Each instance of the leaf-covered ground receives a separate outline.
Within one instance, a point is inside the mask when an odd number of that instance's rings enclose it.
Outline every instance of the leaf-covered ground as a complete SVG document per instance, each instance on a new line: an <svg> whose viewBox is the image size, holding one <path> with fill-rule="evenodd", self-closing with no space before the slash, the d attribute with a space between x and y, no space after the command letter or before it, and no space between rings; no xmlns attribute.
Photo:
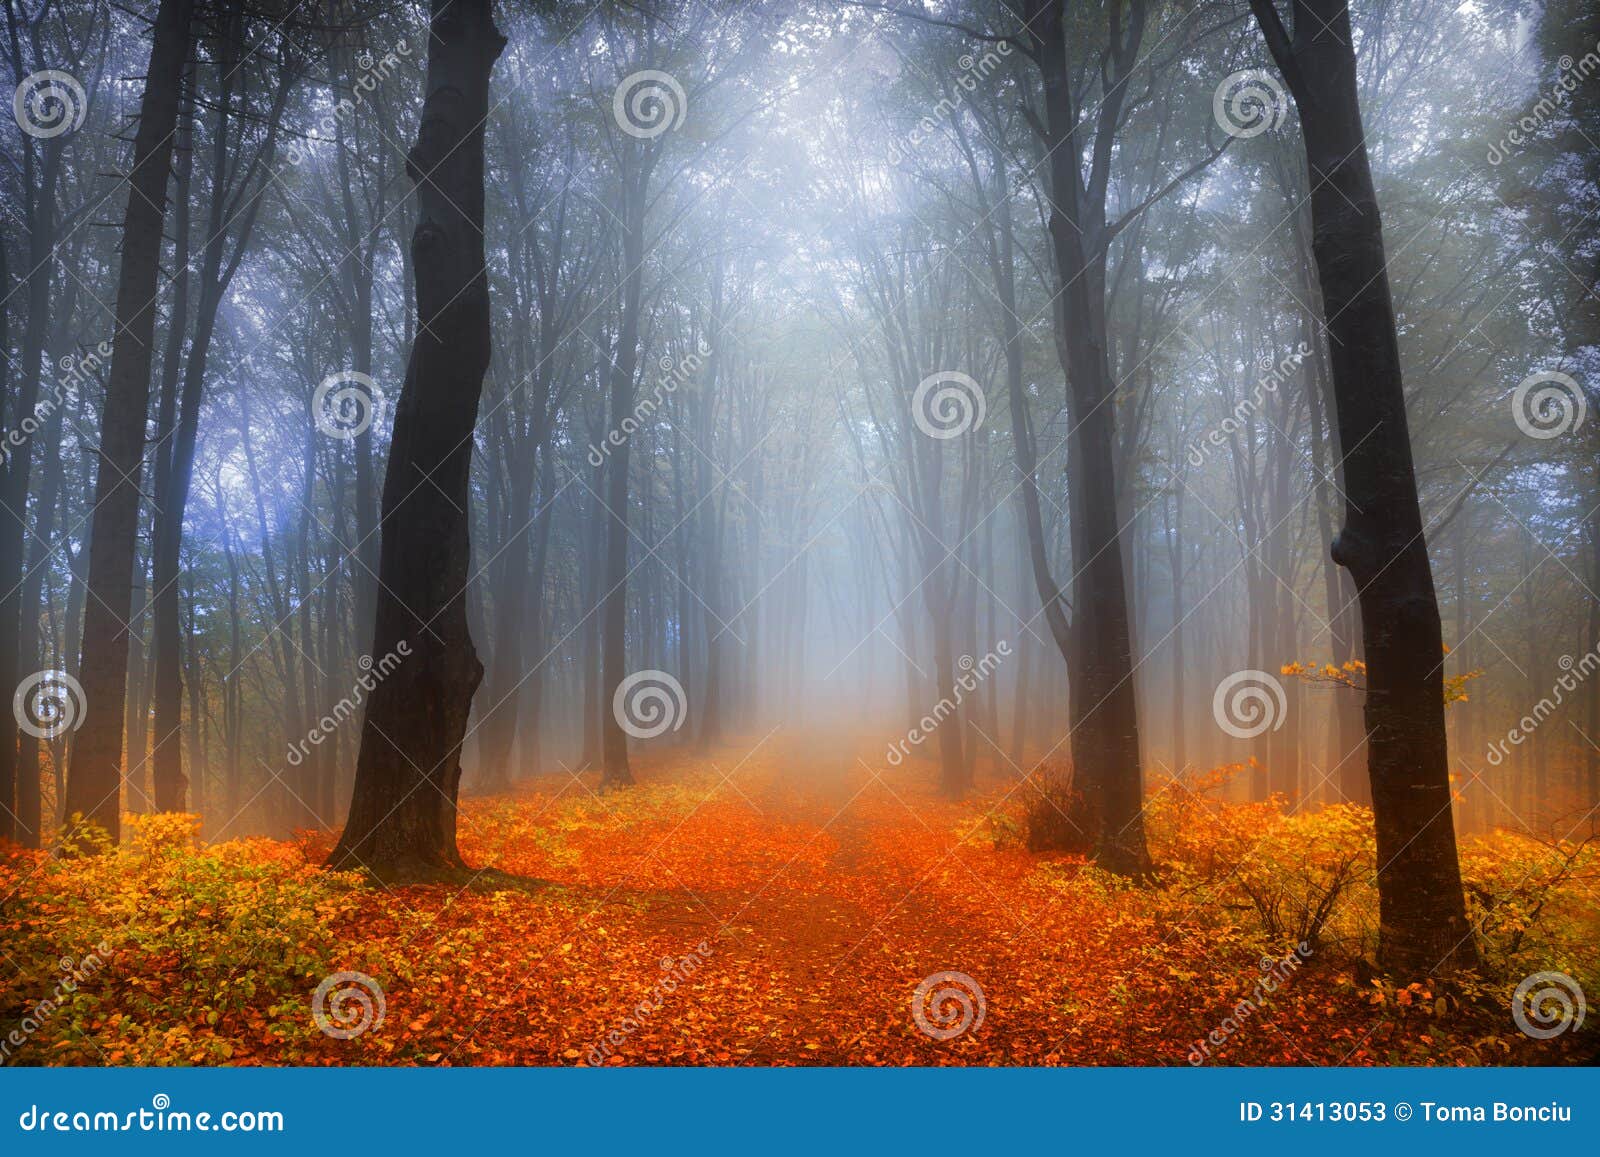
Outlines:
<svg viewBox="0 0 1600 1157"><path fill-rule="evenodd" d="M978 796L957 804L938 798L928 764L886 768L875 743L779 734L701 759L675 749L638 757L639 788L597 796L592 775L551 774L507 796L466 800L459 843L468 863L525 878L519 887L496 875L465 886L384 887L317 868L330 837L197 845L187 817L131 818L132 837L113 854L63 859L11 849L0 863L0 997L9 1063L614 1064L1429 1064L1572 1063L1594 1053L1594 1026L1540 1042L1517 1032L1509 1013L1512 988L1531 971L1563 971L1596 992L1596 871L1591 851L1500 836L1469 843L1463 855L1489 974L1472 984L1423 982L1395 987L1367 965L1376 906L1370 884L1370 815L1345 807L1286 819L1267 806L1215 802L1225 774L1161 789L1150 801L1151 842L1162 872L1155 883L1134 888L1067 857L1029 854L1016 836L1027 786L989 779ZM382 990L384 1020L345 1040L320 1032L311 1010L318 983L337 972L363 972ZM1333 916L1297 955L1300 920L1340 880ZM331 1026L361 1023L363 1008L336 982ZM964 974L934 981L919 1024L913 994L936 973Z"/></svg>

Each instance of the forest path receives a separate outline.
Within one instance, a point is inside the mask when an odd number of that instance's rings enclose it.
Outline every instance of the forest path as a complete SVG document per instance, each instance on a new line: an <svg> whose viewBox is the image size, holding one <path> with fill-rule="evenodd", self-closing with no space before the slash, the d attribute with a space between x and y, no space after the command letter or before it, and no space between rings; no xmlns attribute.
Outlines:
<svg viewBox="0 0 1600 1157"><path fill-rule="evenodd" d="M983 854L981 842L965 853L951 817L971 815L981 804L954 805L926 791L912 791L915 780L892 785L883 775L881 740L847 731L820 731L772 740L773 751L754 773L730 776L731 802L801 841L791 858L748 888L697 894L697 901L716 921L710 942L717 954L710 967L761 977L768 993L753 1024L727 1023L738 1045L726 1060L735 1063L846 1063L896 1059L890 1049L911 1050L898 1059L931 1064L954 1058L958 1044L935 1040L918 1029L911 1002L920 981L936 974L972 976L936 985L965 994L931 1012L933 1028L952 1027L965 1014L976 1031L990 1016L978 976L1004 974L1014 947L1032 939L1025 917L964 866L963 854ZM682 935L696 922L679 904L655 906L645 924ZM1007 926L998 937L972 935L996 916ZM967 918L974 904L985 912L982 923Z"/></svg>
<svg viewBox="0 0 1600 1157"><path fill-rule="evenodd" d="M520 892L406 888L394 938L409 958L420 942L449 945L451 965L434 978L414 973L389 993L391 1017L444 1040L419 1056L422 1062L526 1064L857 1064L1180 1063L1254 975L1259 953L1246 943L1230 943L1222 956L1134 893L1112 890L1073 861L1031 855L1011 835L1018 804L1007 783L988 783L959 803L938 795L936 765L920 751L890 767L885 739L840 728L744 738L703 754L686 745L647 745L634 757L637 787L600 794L590 772L542 775L511 794L463 800L459 840L467 862L549 882ZM1174 1002L1173 986L1199 974L1217 976L1216 989ZM418 1014L443 1000L458 1007L449 1027ZM373 936L375 921L367 916L352 935ZM421 920L422 934L397 935ZM919 987L936 995L918 1007Z"/></svg>
<svg viewBox="0 0 1600 1157"><path fill-rule="evenodd" d="M1067 858L1028 854L1016 839L1013 784L990 781L959 803L939 796L935 764L920 751L890 767L884 737L821 729L748 738L702 754L683 744L646 745L636 755L637 786L600 794L595 772L565 769L525 780L513 793L462 799L458 839L468 864L524 878L386 888L321 870L331 833L308 833L302 841L243 840L194 849L176 824L162 857L134 847L111 870L135 888L107 888L107 859L66 866L73 890L47 897L26 925L39 928L79 911L83 937L109 917L103 897L138 897L139 938L118 951L117 964L143 950L158 981L104 987L118 1020L91 1013L97 1060L128 1061L174 1046L147 1040L150 1017L188 1016L177 1054L196 1062L453 1065L1186 1064L1195 1042L1216 1031L1260 982L1267 944L1192 875L1164 887L1132 887ZM1435 1033L1457 1030L1453 1019L1407 1017L1396 998L1380 1008L1321 953L1215 1049L1210 1063L1330 1064L1435 1058ZM336 974L362 982L386 1002L385 1023L354 1039L329 1038L307 1013L308 995ZM219 977L211 1008L194 1003L194 975ZM1462 1021L1457 1038L1477 1040L1483 1025ZM64 948L40 957L48 976Z"/></svg>

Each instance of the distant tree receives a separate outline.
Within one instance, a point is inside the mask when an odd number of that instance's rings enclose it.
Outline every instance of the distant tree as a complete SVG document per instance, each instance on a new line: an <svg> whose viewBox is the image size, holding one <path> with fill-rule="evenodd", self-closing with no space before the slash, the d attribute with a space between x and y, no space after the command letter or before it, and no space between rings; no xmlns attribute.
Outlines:
<svg viewBox="0 0 1600 1157"><path fill-rule="evenodd" d="M122 236L122 261L115 308L117 326L99 440L79 675L85 702L82 725L73 744L66 788L65 813L78 814L118 837L123 773L123 727L135 562L163 233L183 70L189 56L194 0L162 0L155 19L152 47L139 114Z"/></svg>

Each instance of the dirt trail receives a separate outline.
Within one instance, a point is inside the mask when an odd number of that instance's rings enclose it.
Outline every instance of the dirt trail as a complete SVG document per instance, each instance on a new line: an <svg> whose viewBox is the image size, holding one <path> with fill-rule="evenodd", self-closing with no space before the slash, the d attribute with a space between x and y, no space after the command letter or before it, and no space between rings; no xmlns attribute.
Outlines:
<svg viewBox="0 0 1600 1157"><path fill-rule="evenodd" d="M830 733L784 742L768 765L771 772L738 784L747 806L759 809L763 820L807 829L806 852L822 852L819 864L799 856L746 893L703 898L716 913L717 967L762 976L773 993L757 1025L729 1025L730 1036L741 1042L733 1063L860 1063L860 1047L871 1037L895 1036L901 1048L933 1043L913 1032L908 1001L919 977L974 966L971 945L953 932L951 913L942 910L925 886L939 862L920 865L917 875L888 878L875 837L881 838L881 820L868 813L871 806L918 812L873 773L859 753L864 739L847 733ZM887 963L906 978L886 991L879 970ZM840 1033L841 1026L861 1025L864 1006L874 1012L868 1024L852 1034ZM931 833L924 819L906 819ZM681 911L673 922L683 928Z"/></svg>

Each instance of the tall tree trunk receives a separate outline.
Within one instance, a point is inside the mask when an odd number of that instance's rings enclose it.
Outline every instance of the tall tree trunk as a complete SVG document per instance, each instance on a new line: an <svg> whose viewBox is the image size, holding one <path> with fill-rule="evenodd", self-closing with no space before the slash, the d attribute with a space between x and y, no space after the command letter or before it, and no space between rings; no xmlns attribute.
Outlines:
<svg viewBox="0 0 1600 1157"><path fill-rule="evenodd" d="M1077 825L1091 835L1100 866L1122 874L1143 875L1151 867L1143 827L1141 759L1132 657L1131 626L1117 511L1115 414L1105 324L1105 267L1104 180L1096 174L1086 190L1080 175L1079 123L1066 40L1064 3L1047 0L1034 25L1044 96L1046 145L1051 194L1048 228L1061 298L1055 311L1061 337L1058 346L1067 382L1071 431L1067 457L1073 576L1073 612L1070 656L1071 740L1074 783L1081 805ZM1130 13L1135 21L1124 40L1120 19L1113 19L1112 71L1122 78L1110 83L1098 115L1102 134L1116 124L1143 26L1143 6L1136 1Z"/></svg>
<svg viewBox="0 0 1600 1157"><path fill-rule="evenodd" d="M628 759L627 737L614 706L614 697L627 672L626 650L630 439L625 439L612 453L606 465L606 538L603 574L601 723L603 787L622 787L634 782ZM616 355L611 375L609 416L612 428L617 430L634 409L644 259L645 195L654 153L624 166L622 246L623 276L621 316ZM626 143L624 157L633 157L634 143Z"/></svg>
<svg viewBox="0 0 1600 1157"><path fill-rule="evenodd" d="M525 677L521 694L525 714L519 730L518 748L521 777L526 778L539 774L541 767L542 728L547 641L551 634L552 614L545 604L546 577L556 494L558 489L554 452L546 441L540 450L540 504L535 524L534 551L532 571L523 596L525 602L524 617L536 662Z"/></svg>
<svg viewBox="0 0 1600 1157"><path fill-rule="evenodd" d="M58 226L57 190L60 179L63 142L58 136L41 141L24 134L22 166L28 239L27 266L27 322L23 329L19 379L9 415L13 428L35 413L38 402L52 311L52 287ZM23 563L26 555L27 505L33 446L32 438L6 453L0 478L0 590L0 687L15 688L26 672L22 665L32 658L21 646L21 617L36 613L36 606L23 600ZM39 846L40 832L23 817L25 778L38 772L18 756L18 739L26 749L32 737L20 732L14 715L0 711L0 838L17 838L30 846ZM12 58L20 76L20 52L15 21L11 22ZM10 361L10 343L0 341L0 358ZM3 283L8 300L13 293L8 279ZM0 387L0 400L6 400L6 391ZM12 811L15 793L17 812Z"/></svg>
<svg viewBox="0 0 1600 1157"><path fill-rule="evenodd" d="M161 513L170 506L172 450L189 307L190 269L190 242L195 100L195 71L192 63L186 71L184 99L180 112L176 158L172 295L157 408L156 441L153 457L153 517L155 601L152 662L155 686L154 795L158 811L183 809L182 768L164 749L178 742L178 715L168 709L177 702L181 690L165 686L168 664L161 651L168 644L168 601L160 590L165 553L160 542L167 525ZM215 232L220 202L215 193L208 235ZM225 145L220 139L215 145L218 157L225 157ZM176 614L176 584L169 613ZM224 84L223 103L227 100L227 88Z"/></svg>
<svg viewBox="0 0 1600 1157"><path fill-rule="evenodd" d="M582 548L580 563L585 609L581 652L583 671L582 685L583 715L581 767L597 767L603 764L601 724L602 713L610 708L603 702L601 660L603 601L603 588L600 584L605 544L604 525L604 505L600 497L605 469L603 465L595 468L592 485L591 515Z"/></svg>
<svg viewBox="0 0 1600 1157"><path fill-rule="evenodd" d="M419 217L412 243L418 325L394 426L383 499L374 655L403 657L370 693L349 818L329 865L365 868L381 875L425 874L462 868L455 835L461 749L472 700L484 672L469 635L465 600L470 562L469 481L473 434L491 349L491 319L484 249L484 135L491 71L506 42L494 25L489 0L432 0L426 95L416 142L406 164L415 185Z"/></svg>
<svg viewBox="0 0 1600 1157"><path fill-rule="evenodd" d="M510 786L512 755L518 729L524 674L524 619L528 607L529 527L537 517L533 509L536 459L548 456L549 451L517 421L510 450L509 535L489 569L494 581L495 641L479 729L482 757L480 763L481 782L488 791L503 790Z"/></svg>
<svg viewBox="0 0 1600 1157"><path fill-rule="evenodd" d="M27 840L26 830L19 830L18 818L13 811L13 801L20 808L18 765L14 751L17 732L14 719L10 725L0 724L0 839L13 839L20 835ZM9 355L10 345L9 323L10 309L10 295L5 295L0 301L0 355ZM0 233L0 285L10 285L6 240L4 235ZM9 388L10 356L0 356L0 402L6 397ZM37 833L34 842L27 846L37 846ZM11 672L15 676L15 661Z"/></svg>
<svg viewBox="0 0 1600 1157"><path fill-rule="evenodd" d="M188 56L194 0L162 0L157 15L136 135L122 239L122 257L116 306L117 325L102 421L87 576L89 599L85 607L79 676L85 700L83 723L73 743L64 809L104 828L115 840L120 834L122 732L129 642L127 620L130 612L163 229L182 74Z"/></svg>
<svg viewBox="0 0 1600 1157"><path fill-rule="evenodd" d="M129 620L129 651L124 728L125 744L124 748L126 805L130 812L147 813L154 810L149 765L149 730L148 695L149 657L145 639L145 630L149 608L148 566L145 557L138 552L136 544L131 613Z"/></svg>
<svg viewBox="0 0 1600 1157"><path fill-rule="evenodd" d="M1358 587L1367 665L1366 723L1377 845L1380 908L1379 959L1383 968L1414 976L1477 963L1477 950L1466 918L1453 825L1444 716L1442 630L1423 529L1406 414L1397 333L1380 220L1361 121L1350 17L1345 0L1294 0L1294 32L1287 32L1270 0L1250 2L1299 111L1312 189L1313 247L1330 335L1332 378L1341 446L1345 448L1345 524L1332 543L1333 560L1349 570Z"/></svg>
<svg viewBox="0 0 1600 1157"><path fill-rule="evenodd" d="M239 398L239 426L259 532L263 567L273 625L269 637L276 645L273 657L283 678L285 698L282 718L286 748L300 740L307 733L306 718L312 707L307 703L304 716L301 711L296 672L300 657L294 649L289 633L284 628L292 614L281 582L265 506L265 492L254 449L248 393L240 393ZM304 800L284 801L284 810L293 825L310 827L312 816Z"/></svg>
<svg viewBox="0 0 1600 1157"><path fill-rule="evenodd" d="M155 808L165 811L185 809L186 784L180 740L183 668L180 614L180 560L184 517L191 486L207 362L218 313L251 235L275 155L278 127L296 69L284 64L268 115L269 129L259 152L243 168L238 190L242 199L255 173L264 174L254 194L242 203L228 197L233 84L242 26L236 12L222 30L218 64L221 80L212 139L211 199L200 273L200 290L193 334L184 368L176 430L170 445L162 446L157 457L158 498L152 510L152 587L154 668L155 744L152 760ZM238 231L232 255L225 263L225 250L230 224Z"/></svg>

